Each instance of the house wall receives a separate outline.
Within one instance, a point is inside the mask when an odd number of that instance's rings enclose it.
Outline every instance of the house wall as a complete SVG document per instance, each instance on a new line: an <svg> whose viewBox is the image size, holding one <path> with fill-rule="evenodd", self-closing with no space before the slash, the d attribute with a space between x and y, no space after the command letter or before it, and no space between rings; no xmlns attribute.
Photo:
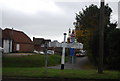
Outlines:
<svg viewBox="0 0 120 81"><path fill-rule="evenodd" d="M43 50L40 45L34 45L34 50L39 51Z"/></svg>
<svg viewBox="0 0 120 81"><path fill-rule="evenodd" d="M4 48L3 52L6 53L12 52L12 40L3 40L3 48Z"/></svg>
<svg viewBox="0 0 120 81"><path fill-rule="evenodd" d="M0 47L2 47L2 29L0 27Z"/></svg>
<svg viewBox="0 0 120 81"><path fill-rule="evenodd" d="M14 43L13 47L14 45L14 50L12 51L17 52L33 52L34 47L33 44L26 44L18 43Z"/></svg>
<svg viewBox="0 0 120 81"><path fill-rule="evenodd" d="M33 44L20 44L20 51L23 52L33 52L34 47Z"/></svg>

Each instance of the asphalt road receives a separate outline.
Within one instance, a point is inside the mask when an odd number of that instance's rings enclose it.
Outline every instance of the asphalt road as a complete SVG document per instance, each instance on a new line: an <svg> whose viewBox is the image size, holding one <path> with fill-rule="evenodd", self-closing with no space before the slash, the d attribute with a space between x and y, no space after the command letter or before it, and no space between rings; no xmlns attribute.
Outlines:
<svg viewBox="0 0 120 81"><path fill-rule="evenodd" d="M88 60L88 58L86 57L76 57L75 62L76 63L72 63L74 64L67 62L69 63L64 64L64 69L85 69L81 67L83 66L82 65L86 63ZM61 69L61 65L56 65L58 66L47 67L50 68L57 69Z"/></svg>

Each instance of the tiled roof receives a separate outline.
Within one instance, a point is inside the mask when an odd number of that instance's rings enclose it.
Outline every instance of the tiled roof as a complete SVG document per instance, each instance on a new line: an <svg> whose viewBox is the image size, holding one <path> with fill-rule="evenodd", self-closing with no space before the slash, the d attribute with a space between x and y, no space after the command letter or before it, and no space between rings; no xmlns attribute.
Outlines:
<svg viewBox="0 0 120 81"><path fill-rule="evenodd" d="M51 40L49 39L45 39L46 44L47 43L51 42Z"/></svg>
<svg viewBox="0 0 120 81"><path fill-rule="evenodd" d="M22 43L32 43L32 41L24 32L10 29L7 28L3 30L2 34L4 39L11 39L15 41L13 42Z"/></svg>

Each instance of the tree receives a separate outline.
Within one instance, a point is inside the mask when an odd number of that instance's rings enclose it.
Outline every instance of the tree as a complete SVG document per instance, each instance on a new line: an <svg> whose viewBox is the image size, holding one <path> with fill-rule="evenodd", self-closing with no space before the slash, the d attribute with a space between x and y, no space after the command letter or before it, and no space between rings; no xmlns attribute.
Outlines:
<svg viewBox="0 0 120 81"><path fill-rule="evenodd" d="M93 31L96 30L94 29L100 25L98 25L99 23L98 19L99 21L99 8L95 5L92 4L92 6L91 4L88 8L87 5L85 11L83 8L81 13L80 11L78 15L76 12L76 20L75 24L76 34L76 38L78 42L81 42L87 45L84 46L88 45L87 44L87 40L90 40L90 38L93 34Z"/></svg>
<svg viewBox="0 0 120 81"><path fill-rule="evenodd" d="M90 28L96 28L94 27L98 26L99 23L100 22L95 20L99 19L99 15L98 17L99 13L98 15L99 9L96 5L91 4L93 5L90 5L88 8L87 5L85 10L83 9L82 8L83 12L79 12L79 14L76 14L76 20L78 24L76 27L76 29L85 30L83 29ZM89 22L89 23L88 24L88 22Z"/></svg>
<svg viewBox="0 0 120 81"><path fill-rule="evenodd" d="M120 29L116 29L112 30L112 31L108 33L106 41L108 42L109 55L107 59L107 62L109 66L108 67L109 69L113 69L120 70L120 61L119 63L120 57Z"/></svg>
<svg viewBox="0 0 120 81"><path fill-rule="evenodd" d="M100 9L97 7L98 6L93 4L88 7L86 5L86 9L82 9L82 11L80 11L78 15L76 12L76 22L73 24L75 24L75 28L77 32L76 37L77 41L79 41L81 40L78 38L84 39L84 36L90 36L88 37L93 36L93 35L97 30L98 32L99 23ZM112 11L112 10L108 5L107 3L105 6L105 17L104 24L105 22L105 26L106 28L109 23L110 25L110 15ZM80 35L81 35L85 35L81 37ZM81 41L81 42L85 42L83 41ZM77 35L78 33L79 35Z"/></svg>
<svg viewBox="0 0 120 81"><path fill-rule="evenodd" d="M76 31L76 37L77 41L82 42L84 44L85 48L89 53L88 55L90 60L91 59L94 64L97 65L98 63L98 57L99 41L99 22L100 12L100 8L96 7L98 6L93 4L89 6L84 9L77 14L76 15L76 22L74 23ZM116 29L117 23L115 22L116 23L112 23L110 22L110 18L112 11L112 10L108 5L108 4L105 5L104 20L104 30L105 28L104 35L105 35L104 38L104 47L105 45L104 52L105 53L104 56L105 57L104 60L104 64L108 66L107 63L108 65L108 61L106 59L108 59L110 50L108 48L109 45L107 41L107 37L108 33L115 29Z"/></svg>

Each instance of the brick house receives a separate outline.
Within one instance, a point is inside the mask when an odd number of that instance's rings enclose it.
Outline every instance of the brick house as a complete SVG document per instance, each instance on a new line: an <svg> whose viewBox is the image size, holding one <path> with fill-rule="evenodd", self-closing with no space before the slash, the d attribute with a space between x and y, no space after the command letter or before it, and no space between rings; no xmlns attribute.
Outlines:
<svg viewBox="0 0 120 81"><path fill-rule="evenodd" d="M47 39L49 40L47 40L43 38L37 38L33 37L34 50L39 51L43 51L44 49L45 42L46 43L48 43L48 48L49 46L49 42L51 42L51 40Z"/></svg>
<svg viewBox="0 0 120 81"><path fill-rule="evenodd" d="M42 47L42 45L43 47L45 42L43 38L37 38L33 37L34 50L39 51L43 50Z"/></svg>
<svg viewBox="0 0 120 81"><path fill-rule="evenodd" d="M15 52L33 52L34 46L32 41L24 32L11 29L5 28L7 29L2 30L2 42L3 40L2 46L4 49L4 53Z"/></svg>

